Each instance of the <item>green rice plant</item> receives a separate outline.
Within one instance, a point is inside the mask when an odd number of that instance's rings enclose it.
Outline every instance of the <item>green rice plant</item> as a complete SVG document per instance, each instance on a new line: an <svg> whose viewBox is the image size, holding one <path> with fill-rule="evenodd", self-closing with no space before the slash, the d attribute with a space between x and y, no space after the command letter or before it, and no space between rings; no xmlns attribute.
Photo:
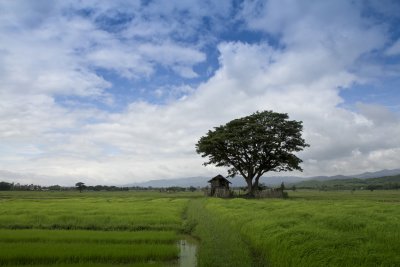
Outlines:
<svg viewBox="0 0 400 267"><path fill-rule="evenodd" d="M84 198L79 198L74 195L71 198L53 199L48 198L31 200L26 198L12 198L4 200L0 208L0 228L19 229L39 228L44 229L76 229L99 230L178 230L181 226L181 218L183 210L188 200L183 198L165 198L155 199L142 197L138 198L133 195L130 197L99 198L99 197L92 198L88 197Z"/></svg>
<svg viewBox="0 0 400 267"><path fill-rule="evenodd" d="M204 206L206 201L202 200L195 200L190 202L187 210L185 226L187 227L185 231L192 231L192 235L196 236L200 241L198 255L198 266L236 266L240 267L251 266L256 266L252 260L251 253L248 247L243 241L240 234L233 228L217 215L217 216L212 215Z"/></svg>
<svg viewBox="0 0 400 267"><path fill-rule="evenodd" d="M52 194L48 192L21 192L6 194L0 193L0 266L22 265L27 266L71 266L173 266L177 263L179 252L177 241L179 237L177 233L181 228L182 222L181 216L189 199L180 196L175 198L170 196L162 195L158 198L154 197L155 193L145 195L105 193L87 194L68 193Z"/></svg>
<svg viewBox="0 0 400 267"><path fill-rule="evenodd" d="M400 191L358 191L351 193L347 191L334 191L324 192L299 190L290 194L290 199L222 199L210 198L198 199L199 195L146 192L86 192L81 194L76 192L0 192L0 266L7 266L159 266L172 266L177 264L178 248L175 243L179 239L178 232L190 233L199 238L198 266L381 266L400 266L400 230Z"/></svg>
<svg viewBox="0 0 400 267"><path fill-rule="evenodd" d="M77 264L45 264L23 265L25 267L110 267L110 264L87 263L79 263ZM173 263L159 262L152 262L150 263L140 263L120 264L112 264L112 266L123 267L164 267L169 266L173 267L173 266L177 265ZM7 265L7 267L20 267L21 265Z"/></svg>
<svg viewBox="0 0 400 267"><path fill-rule="evenodd" d="M266 199L262 200L237 199L225 200L212 198L208 199L205 207L212 216L220 219L221 223L237 230L248 243L253 251L264 258L264 262L272 266L400 266L400 254L398 250L400 246L400 208L400 191L385 192L379 196L367 191L359 195L346 192L331 193L326 194L315 192L300 192L289 200Z"/></svg>
<svg viewBox="0 0 400 267"><path fill-rule="evenodd" d="M32 264L83 263L101 263L114 264L138 262L163 261L169 261L176 260L179 251L176 245L162 244L139 244L83 243L40 243L20 242L18 243L0 243L0 265L15 264L21 265Z"/></svg>
<svg viewBox="0 0 400 267"><path fill-rule="evenodd" d="M132 232L120 231L98 231L76 230L53 230L31 229L16 230L4 229L0 229L0 243L37 242L47 243L51 242L76 243L153 243L176 243L178 239L177 233L173 231L136 231Z"/></svg>

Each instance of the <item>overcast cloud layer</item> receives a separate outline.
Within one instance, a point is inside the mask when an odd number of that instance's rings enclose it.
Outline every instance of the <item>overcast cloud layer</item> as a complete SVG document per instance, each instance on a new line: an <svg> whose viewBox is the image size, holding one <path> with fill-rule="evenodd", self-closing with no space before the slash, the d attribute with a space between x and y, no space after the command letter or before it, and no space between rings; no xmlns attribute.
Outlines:
<svg viewBox="0 0 400 267"><path fill-rule="evenodd" d="M224 174L226 170L202 166L203 159L195 153L195 142L211 128L259 110L271 110L288 113L291 119L302 120L304 125L304 137L311 146L299 154L303 162L303 176L348 174L400 167L399 87L400 83L400 6L398 1L193 1L22 1L0 1L0 170L24 174L13 181L26 183L71 185L80 180L88 184L125 184L137 181L207 175Z"/></svg>

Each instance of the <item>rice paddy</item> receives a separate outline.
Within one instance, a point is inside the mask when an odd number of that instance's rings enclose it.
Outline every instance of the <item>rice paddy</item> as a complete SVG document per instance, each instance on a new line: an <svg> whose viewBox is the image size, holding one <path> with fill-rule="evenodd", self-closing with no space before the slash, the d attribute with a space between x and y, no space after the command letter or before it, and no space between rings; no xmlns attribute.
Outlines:
<svg viewBox="0 0 400 267"><path fill-rule="evenodd" d="M352 193L348 191L325 192L311 191L289 192L289 199L223 199L202 197L201 193L119 192L88 192L84 193L70 192L0 192L0 266L184 266L222 266L400 266L400 191L358 191ZM181 240L184 234L194 237L197 248ZM188 253L197 254L197 261L191 258L180 261L184 250Z"/></svg>
<svg viewBox="0 0 400 267"><path fill-rule="evenodd" d="M287 200L271 199L264 200L232 199L227 200L214 198L198 201L203 213L217 221L222 230L217 232L211 237L201 229L203 223L200 218L193 218L201 224L194 231L208 240L217 239L220 244L227 244L231 243L232 236L241 236L234 243L237 248L248 244L248 253L243 249L231 256L224 257L225 262L232 260L231 266L400 266L400 191L360 192L352 193L348 191L342 192L333 192L304 191L291 193L292 197ZM206 255L207 262L214 262L220 260L211 255ZM247 259L249 253L253 256L252 260Z"/></svg>
<svg viewBox="0 0 400 267"><path fill-rule="evenodd" d="M99 194L74 194L61 196L56 194L39 192L35 194L22 192L18 193L0 195L1 199L0 218L0 266L112 266L116 265L139 266L176 266L178 262L179 250L177 244L182 223L182 214L187 203L187 198L159 196L155 198L150 195L105 193Z"/></svg>

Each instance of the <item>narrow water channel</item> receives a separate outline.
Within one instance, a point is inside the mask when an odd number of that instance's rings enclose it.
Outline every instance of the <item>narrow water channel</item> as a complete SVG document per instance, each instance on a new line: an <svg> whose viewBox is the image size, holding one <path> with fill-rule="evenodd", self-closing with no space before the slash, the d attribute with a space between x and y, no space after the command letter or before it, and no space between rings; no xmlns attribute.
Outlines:
<svg viewBox="0 0 400 267"><path fill-rule="evenodd" d="M185 236L180 240L178 245L180 249L179 266L182 267L196 267L197 265L197 253L198 241L193 238L189 236Z"/></svg>

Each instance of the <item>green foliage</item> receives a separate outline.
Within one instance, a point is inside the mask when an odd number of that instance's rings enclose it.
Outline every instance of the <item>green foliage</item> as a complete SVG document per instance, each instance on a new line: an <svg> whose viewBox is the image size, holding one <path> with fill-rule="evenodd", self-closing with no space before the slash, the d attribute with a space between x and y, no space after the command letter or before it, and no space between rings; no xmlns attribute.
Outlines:
<svg viewBox="0 0 400 267"><path fill-rule="evenodd" d="M75 186L81 193L83 189L86 188L85 184L83 182L79 182L75 184Z"/></svg>
<svg viewBox="0 0 400 267"><path fill-rule="evenodd" d="M287 114L276 113L271 111L264 111L262 112L257 112L249 116L233 120L224 125L217 127L212 131L208 131L207 135L200 138L196 146L196 151L203 157L208 157L208 161L204 163L205 165L212 164L229 167L228 174L232 177L238 174L244 177L248 185L248 189L251 194L258 186L259 178L265 173L271 171L284 171L301 170L300 164L302 161L293 153L300 151L309 145L305 141L301 136L302 128L302 122L289 120Z"/></svg>
<svg viewBox="0 0 400 267"><path fill-rule="evenodd" d="M1 181L0 182L0 191L7 191L12 189L13 184L7 182Z"/></svg>

